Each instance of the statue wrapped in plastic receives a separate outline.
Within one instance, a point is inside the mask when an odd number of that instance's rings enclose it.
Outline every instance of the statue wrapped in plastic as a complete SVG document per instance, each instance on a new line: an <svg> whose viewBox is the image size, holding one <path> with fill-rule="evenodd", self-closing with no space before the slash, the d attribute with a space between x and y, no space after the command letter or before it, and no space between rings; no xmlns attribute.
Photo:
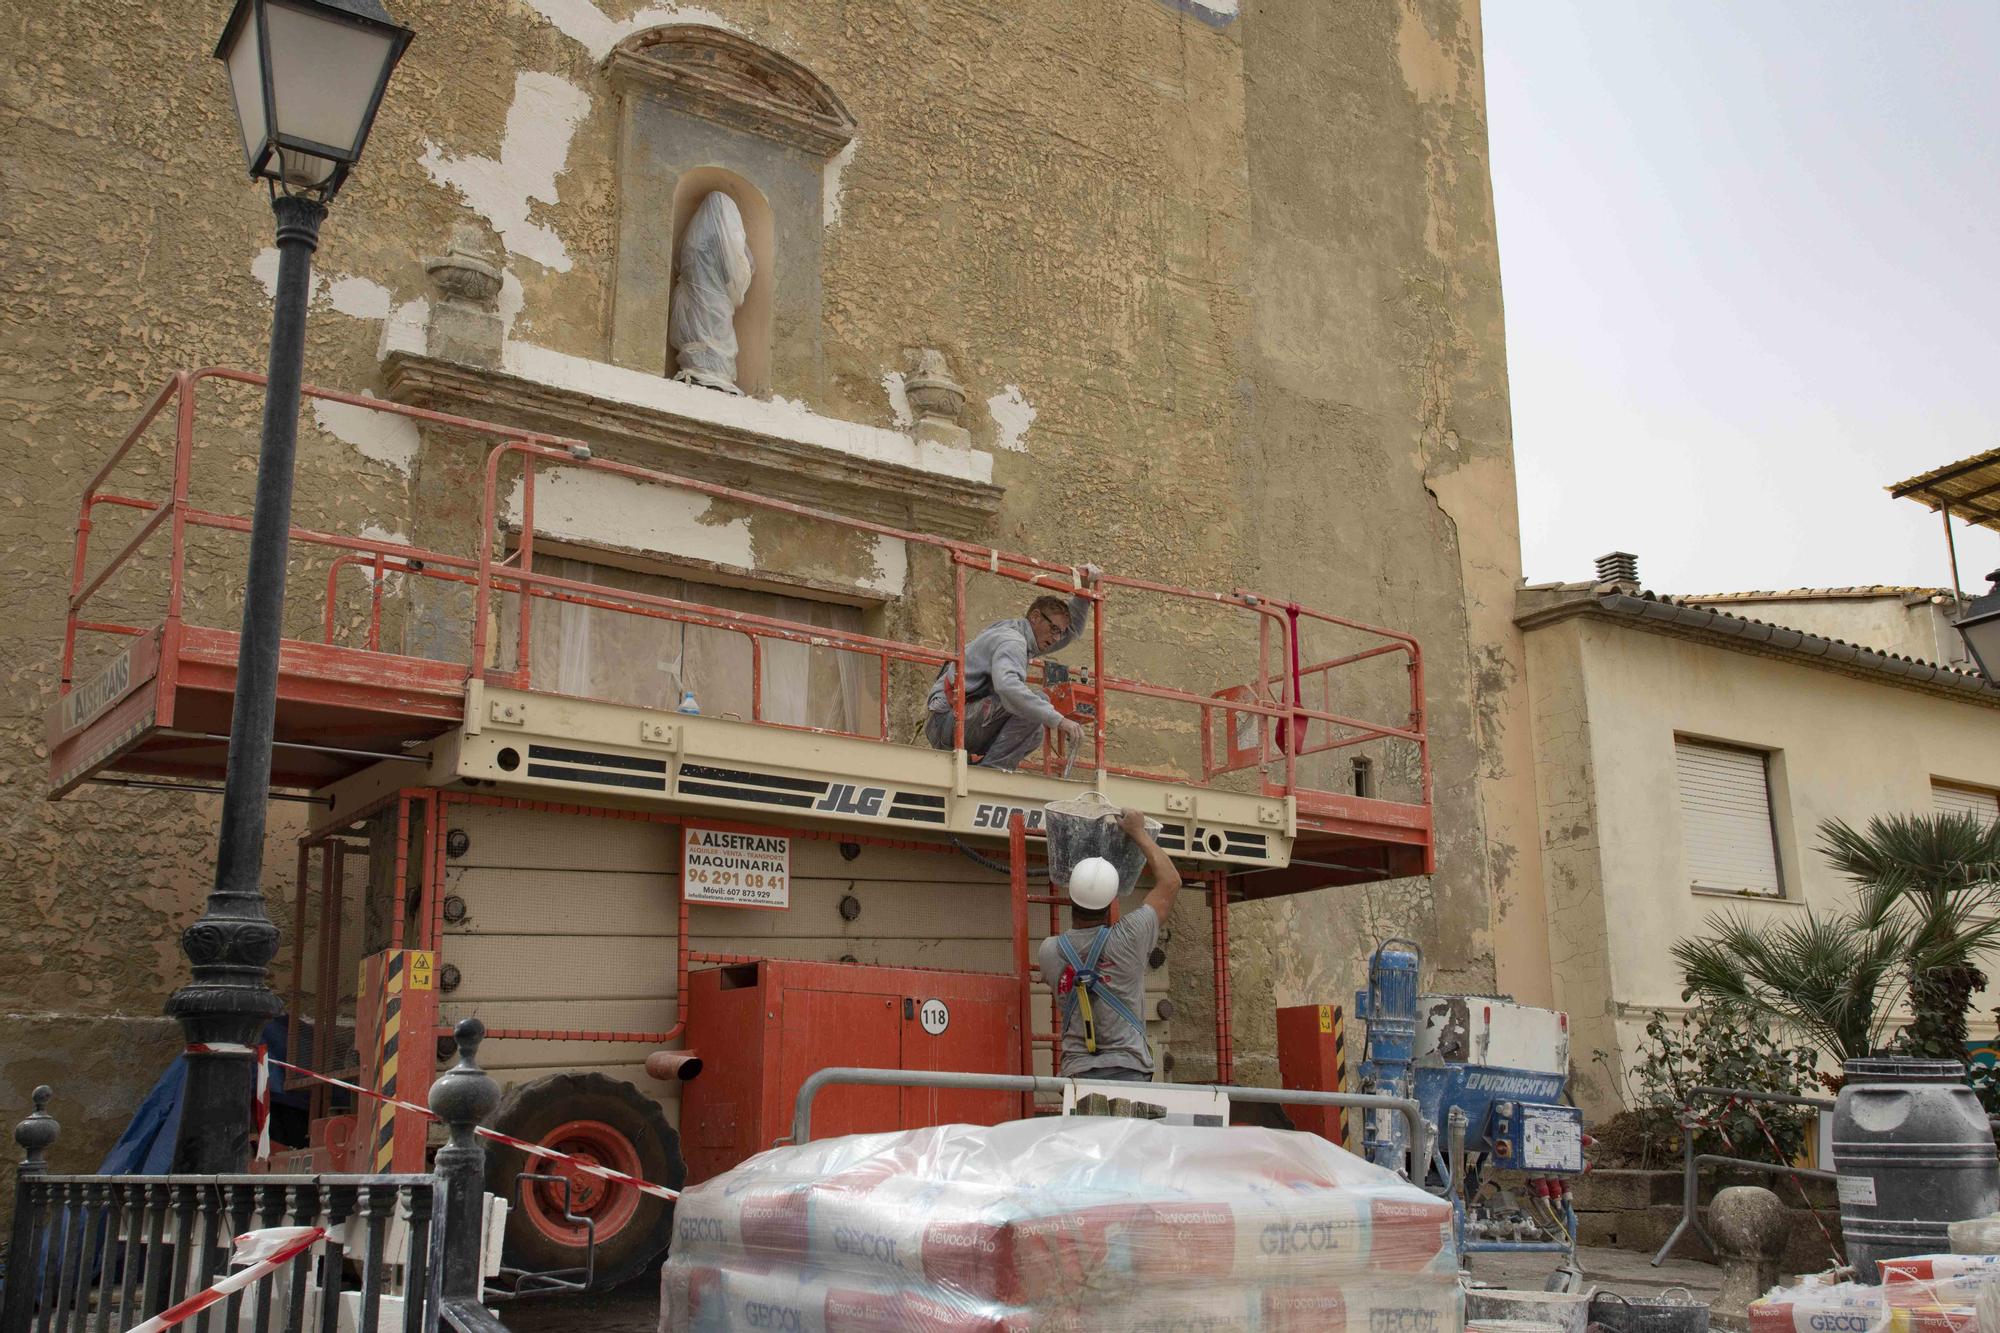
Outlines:
<svg viewBox="0 0 2000 1333"><path fill-rule="evenodd" d="M736 382L738 347L734 324L735 313L745 299L754 277L754 264L741 214L734 199L719 191L708 194L698 206L683 234L669 320L669 340L677 359L676 379L732 393L743 392Z"/></svg>

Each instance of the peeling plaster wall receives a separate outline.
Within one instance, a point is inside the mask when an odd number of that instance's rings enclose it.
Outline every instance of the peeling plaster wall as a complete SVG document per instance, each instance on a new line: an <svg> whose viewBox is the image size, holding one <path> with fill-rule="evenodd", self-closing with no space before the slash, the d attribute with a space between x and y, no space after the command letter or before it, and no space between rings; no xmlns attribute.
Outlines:
<svg viewBox="0 0 2000 1333"><path fill-rule="evenodd" d="M1518 565L1497 257L1489 196L1475 0L1271 0L1251 5L1143 0L713 0L706 8L598 0L397 0L396 14L421 34L397 74L364 161L327 220L307 356L310 380L380 393L379 347L421 329L431 291L422 265L467 220L499 237L510 368L605 361L617 232L617 102L598 62L623 35L671 20L725 25L804 63L840 93L862 134L824 174L823 365L803 406L864 428L895 427L904 348L939 347L968 395L965 423L1007 494L990 542L1197 587L1249 586L1415 633L1424 643L1441 861L1436 877L1236 909L1238 1077L1272 1080L1272 1006L1343 998L1376 935L1415 930L1441 986L1533 986L1532 950L1510 967L1506 928L1540 911L1518 638L1504 619ZM109 0L94 6L27 6L4 21L14 48L49 53L0 70L0 441L22 464L0 517L13 634L0 644L1 1006L149 1022L182 973L176 935L195 914L211 868L215 806L208 798L89 789L53 806L40 800L75 501L90 473L168 372L190 364L262 365L268 333L269 210L241 173L221 72L207 54L228 0ZM427 533L425 510L465 504L467 478L414 461L407 437L323 408L301 426L297 522L314 528ZM1193 682L1231 646L1216 621L1133 609L1116 621L1120 674ZM252 391L204 389L205 503L247 511L258 404ZM943 641L951 621L940 570L867 550L809 556L909 590L883 626ZM1193 894L1174 923L1178 1075L1199 1077L1208 1058L1203 904ZM242 545L217 539L191 613L232 625ZM287 622L296 634L316 625L323 559L298 552ZM266 883L286 882L295 817L274 811ZM133 485L161 486L169 454L158 432L136 457ZM1401 706L1392 680L1355 701L1392 718ZM793 546L751 524L758 559L788 560ZM1160 735L1186 743L1191 723L1162 717ZM744 403L730 410L783 418L786 406ZM1416 770L1401 760L1386 781L1409 790Z"/></svg>
<svg viewBox="0 0 2000 1333"><path fill-rule="evenodd" d="M1519 636L1510 623L1519 562L1498 266L1488 175L1477 6L1424 0L1413 3L1252 5L1234 27L1245 47L1249 326L1240 393L1244 450L1232 471L1242 575L1250 585L1415 633L1424 647L1440 863L1436 876L1237 908L1239 1077L1272 1078L1276 1006L1341 1002L1360 983L1366 951L1384 934L1412 934L1425 944L1429 988L1512 989L1531 1002L1547 995L1531 765ZM1501 951L1503 922L1532 919L1523 961Z"/></svg>

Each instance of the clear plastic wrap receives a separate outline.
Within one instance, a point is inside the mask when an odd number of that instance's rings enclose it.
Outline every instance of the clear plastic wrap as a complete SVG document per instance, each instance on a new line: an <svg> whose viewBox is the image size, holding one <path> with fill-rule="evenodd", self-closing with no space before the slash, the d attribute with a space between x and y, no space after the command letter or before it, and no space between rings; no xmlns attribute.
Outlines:
<svg viewBox="0 0 2000 1333"><path fill-rule="evenodd" d="M683 1194L663 1283L662 1329L691 1330L768 1326L805 1330L1133 1330L1167 1326L1223 1330L1352 1329L1369 1333L1452 1333L1463 1323L1447 1204L1313 1135L1082 1116L856 1136L767 1152Z"/></svg>
<svg viewBox="0 0 2000 1333"><path fill-rule="evenodd" d="M1854 1283L1812 1284L1776 1289L1748 1308L1751 1333L1976 1333L1978 1300L2000 1280L2000 1261L1990 1256L1930 1255L1880 1261L1881 1286Z"/></svg>
<svg viewBox="0 0 2000 1333"><path fill-rule="evenodd" d="M1890 1333L1891 1309L1881 1287L1849 1282L1829 1284L1805 1284L1788 1288L1776 1288L1748 1306L1749 1333Z"/></svg>
<svg viewBox="0 0 2000 1333"><path fill-rule="evenodd" d="M734 325L735 312L745 299L754 277L754 262L738 205L728 195L718 191L708 194L697 207L684 232L681 243L678 272L669 312L669 342L676 353L679 368L676 378L735 392L738 346Z"/></svg>

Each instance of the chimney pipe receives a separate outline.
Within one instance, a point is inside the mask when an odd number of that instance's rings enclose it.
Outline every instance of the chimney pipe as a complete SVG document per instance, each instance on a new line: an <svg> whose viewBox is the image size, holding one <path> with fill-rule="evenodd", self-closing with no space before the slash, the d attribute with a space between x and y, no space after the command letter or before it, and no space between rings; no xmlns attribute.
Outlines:
<svg viewBox="0 0 2000 1333"><path fill-rule="evenodd" d="M1597 557L1595 564L1598 580L1602 583L1622 583L1639 584L1636 555L1628 552L1616 551Z"/></svg>

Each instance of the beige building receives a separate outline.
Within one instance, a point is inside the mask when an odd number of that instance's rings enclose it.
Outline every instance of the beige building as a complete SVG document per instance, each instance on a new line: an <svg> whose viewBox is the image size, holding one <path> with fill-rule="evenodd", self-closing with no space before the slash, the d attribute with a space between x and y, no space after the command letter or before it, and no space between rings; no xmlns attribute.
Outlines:
<svg viewBox="0 0 2000 1333"><path fill-rule="evenodd" d="M1725 909L1772 922L1845 905L1851 891L1815 852L1818 825L1833 817L1858 825L1877 814L1945 808L2000 813L2000 693L1969 667L1949 625L1952 600L1936 589L1850 588L1668 598L1642 589L1630 556L1600 561L1600 582L1530 586L1520 591L1518 622L1527 637L1556 1003L1571 1013L1578 1100L1593 1117L1621 1108L1647 1016L1654 1010L1683 1011L1680 973L1667 947Z"/></svg>
<svg viewBox="0 0 2000 1333"><path fill-rule="evenodd" d="M590 441L596 454L864 518L1197 588L1249 588L1411 634L1423 645L1437 873L1238 906L1233 957L1237 1077L1274 1082L1274 1007L1343 997L1376 937L1417 934L1442 986L1544 997L1548 978L1522 637L1513 620L1520 563L1477 1L1028 0L996 6L836 0L392 0L418 37L392 83L365 159L332 209L317 258L307 377L318 384ZM89 1159L179 1043L159 1005L186 973L179 945L211 876L216 810L211 796L83 785L47 802L71 540L82 486L171 373L186 366L262 366L274 278L270 211L243 173L222 70L207 57L230 5L130 3L24 9L3 102L0 441L16 464L0 535L10 632L0 643L0 821L0 1107L56 1083L70 1164ZM687 495L638 499L582 476L545 484L536 501L537 569L841 630L949 642L949 571L895 542L839 537ZM319 531L460 552L479 477L461 439L322 402L301 430L297 523ZM622 682L654 707L693 687L709 715L746 708L737 662L706 639L622 638L572 606L531 663L543 688L603 695ZM742 398L675 381L669 319L681 243L700 202L719 192L740 212L754 272L734 317ZM1117 674L1212 690L1237 649L1184 614L1133 610L1119 628ZM1198 901L1171 924L1178 1076L1212 1069L1206 919ZM201 505L246 512L255 393L209 383ZM384 643L433 660L464 652L463 614L448 588L391 579L384 587ZM879 687L801 658L783 668L775 718L837 726L874 715ZM1384 744L1321 758L1317 782L1408 801L1423 791L1412 749ZM1189 765L1192 727L1127 708L1117 744L1134 764ZM211 532L189 605L228 629L242 548ZM318 638L327 554L295 547L290 634ZM1409 719L1400 667L1343 689L1343 712ZM302 810L276 811L266 856L273 890L290 883ZM365 634L369 586L350 570L334 633ZM148 436L132 485L157 484L171 452ZM921 691L897 688L889 728L910 735ZM515 542L530 520L511 500L500 522ZM863 951L832 937L810 946L830 958Z"/></svg>

